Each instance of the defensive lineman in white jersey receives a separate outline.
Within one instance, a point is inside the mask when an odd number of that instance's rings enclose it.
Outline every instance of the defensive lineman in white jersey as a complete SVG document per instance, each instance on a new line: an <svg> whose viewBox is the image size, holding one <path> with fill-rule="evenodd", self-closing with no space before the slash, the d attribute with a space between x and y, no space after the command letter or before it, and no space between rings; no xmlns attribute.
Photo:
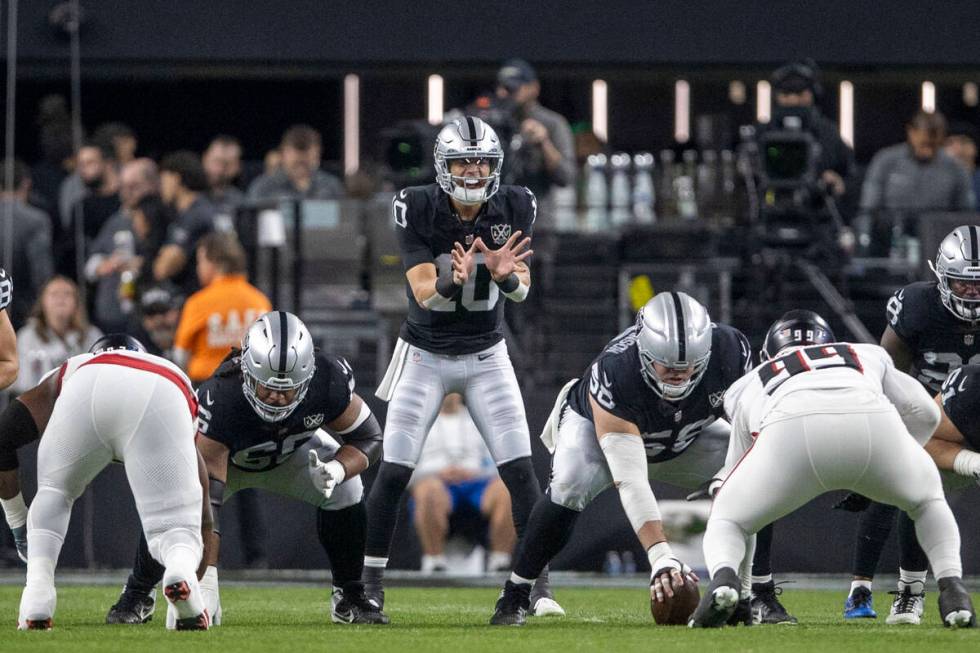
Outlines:
<svg viewBox="0 0 980 653"><path fill-rule="evenodd" d="M164 567L164 593L177 610L176 629L207 630L210 619L195 573L203 555L202 524L204 497L194 440L197 403L189 378L169 361L146 353L139 341L122 334L113 334L96 341L90 353L73 356L21 399L30 411L21 419L3 420L5 429L25 427L44 434L38 449L38 490L27 516L27 582L20 602L19 629L51 629L56 600L54 572L67 529L72 504L101 470L114 459L123 462L151 553ZM12 434L4 433L4 441L17 439Z"/></svg>
<svg viewBox="0 0 980 653"><path fill-rule="evenodd" d="M770 328L762 349L762 363L729 388L724 405L732 423L728 463L734 466L715 498L704 540L705 558L712 582L691 619L692 627L722 627L737 604L741 582L736 571L750 557L754 533L827 491L847 489L906 511L915 522L918 539L928 557L940 586L939 606L944 625L966 627L975 626L974 606L961 581L960 538L957 526L943 493L939 472L922 447L940 422L937 404L913 378L896 370L889 355L878 345L837 343L825 320L811 311L791 310Z"/></svg>

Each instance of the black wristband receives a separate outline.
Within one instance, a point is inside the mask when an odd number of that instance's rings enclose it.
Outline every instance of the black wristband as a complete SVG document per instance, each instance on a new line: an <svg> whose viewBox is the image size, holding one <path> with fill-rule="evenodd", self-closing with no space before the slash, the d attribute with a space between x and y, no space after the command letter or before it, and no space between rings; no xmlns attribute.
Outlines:
<svg viewBox="0 0 980 653"><path fill-rule="evenodd" d="M520 279L516 273L511 273L507 278L502 281L495 281L501 291L505 294L515 291L520 285Z"/></svg>
<svg viewBox="0 0 980 653"><path fill-rule="evenodd" d="M449 299L454 298L461 288L461 286L454 283L452 273L438 277L435 286L436 292L443 297Z"/></svg>

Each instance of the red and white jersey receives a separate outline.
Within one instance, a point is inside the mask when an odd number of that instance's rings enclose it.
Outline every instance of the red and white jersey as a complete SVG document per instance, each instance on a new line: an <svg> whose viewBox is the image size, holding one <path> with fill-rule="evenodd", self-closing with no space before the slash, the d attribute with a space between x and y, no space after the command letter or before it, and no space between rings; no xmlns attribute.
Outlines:
<svg viewBox="0 0 980 653"><path fill-rule="evenodd" d="M897 370L889 354L879 345L839 342L786 349L774 358L757 366L734 383L727 391L724 398L725 410L731 421L733 447L744 450L759 433L766 423L795 414L808 413L856 413L887 409L888 401L896 408L914 437L924 443L934 428L935 403L925 390L911 377Z"/></svg>
<svg viewBox="0 0 980 653"><path fill-rule="evenodd" d="M126 350L111 350L96 354L88 353L79 354L70 358L58 368L48 373L45 378L53 374L58 374L58 393L80 368L91 365L111 365L134 369L158 375L174 383L181 391L187 400L192 416L197 416L197 401L193 386L189 378L177 365L166 359L148 353Z"/></svg>

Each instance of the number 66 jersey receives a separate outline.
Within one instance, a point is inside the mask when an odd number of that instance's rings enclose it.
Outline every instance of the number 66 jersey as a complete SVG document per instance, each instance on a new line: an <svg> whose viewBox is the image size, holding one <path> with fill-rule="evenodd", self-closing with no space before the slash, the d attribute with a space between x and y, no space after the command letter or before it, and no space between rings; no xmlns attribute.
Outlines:
<svg viewBox="0 0 980 653"><path fill-rule="evenodd" d="M422 263L434 263L440 276L451 270L451 253L456 242L467 248L479 237L490 250L501 248L517 230L530 237L538 208L533 193L524 187L504 185L486 202L474 221L462 221L451 208L449 197L437 184L402 189L393 200L393 214L403 265L406 271ZM487 349L503 339L502 322L505 299L483 263L483 254L477 254L475 271L453 305L429 310L419 306L406 279L409 312L399 334L402 340L423 350L438 354L453 355L470 354Z"/></svg>

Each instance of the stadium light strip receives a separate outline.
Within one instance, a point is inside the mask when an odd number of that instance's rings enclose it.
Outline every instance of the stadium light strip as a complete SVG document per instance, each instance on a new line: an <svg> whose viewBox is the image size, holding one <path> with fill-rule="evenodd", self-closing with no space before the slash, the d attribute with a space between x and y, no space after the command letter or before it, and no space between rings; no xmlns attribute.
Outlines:
<svg viewBox="0 0 980 653"><path fill-rule="evenodd" d="M936 111L936 93L935 84L930 81L924 81L922 84L922 110L929 113L932 113Z"/></svg>
<svg viewBox="0 0 980 653"><path fill-rule="evenodd" d="M688 82L684 80L677 80L675 83L675 111L674 134L675 141L679 143L685 143L689 141L690 137L690 86Z"/></svg>
<svg viewBox="0 0 980 653"><path fill-rule="evenodd" d="M441 125L444 118L444 80L442 76L437 74L433 74L428 77L428 122L432 125Z"/></svg>
<svg viewBox="0 0 980 653"><path fill-rule="evenodd" d="M354 174L359 169L360 139L359 113L360 109L359 88L359 76L355 74L347 74L344 79L344 169L345 175Z"/></svg>
<svg viewBox="0 0 980 653"><path fill-rule="evenodd" d="M608 89L607 84L604 80L598 79L593 81L592 86L592 122L594 135L603 143L608 142Z"/></svg>
<svg viewBox="0 0 980 653"><path fill-rule="evenodd" d="M768 123L771 118L771 87L769 81L764 80L757 82L756 115L758 123Z"/></svg>
<svg viewBox="0 0 980 653"><path fill-rule="evenodd" d="M854 147L854 87L852 82L846 80L841 82L839 87L840 105L840 134L841 138L846 144L852 148Z"/></svg>

